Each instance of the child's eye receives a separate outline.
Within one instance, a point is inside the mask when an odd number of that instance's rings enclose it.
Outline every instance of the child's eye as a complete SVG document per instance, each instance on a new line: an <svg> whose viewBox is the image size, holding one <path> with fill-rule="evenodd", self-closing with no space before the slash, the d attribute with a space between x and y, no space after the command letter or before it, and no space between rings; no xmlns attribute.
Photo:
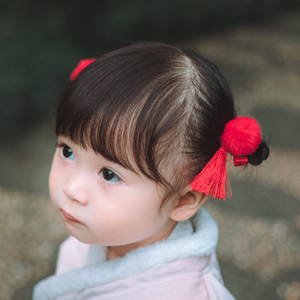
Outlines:
<svg viewBox="0 0 300 300"><path fill-rule="evenodd" d="M112 171L106 168L104 168L100 173L100 174L103 178L105 180L111 182L118 182L122 180Z"/></svg>
<svg viewBox="0 0 300 300"><path fill-rule="evenodd" d="M68 158L69 159L74 160L74 155L72 149L66 145L63 147L63 148L62 152L64 157Z"/></svg>
<svg viewBox="0 0 300 300"><path fill-rule="evenodd" d="M71 159L69 160L74 160L74 156L73 152L71 148L65 144L58 144L57 146L61 148L62 148L62 155L66 158Z"/></svg>

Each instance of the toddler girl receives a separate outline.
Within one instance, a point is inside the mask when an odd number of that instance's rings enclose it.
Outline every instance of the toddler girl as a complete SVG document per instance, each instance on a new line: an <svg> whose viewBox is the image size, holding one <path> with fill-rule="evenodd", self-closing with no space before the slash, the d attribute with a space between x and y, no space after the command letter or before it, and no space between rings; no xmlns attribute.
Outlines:
<svg viewBox="0 0 300 300"><path fill-rule="evenodd" d="M70 236L60 245L56 274L40 282L34 289L34 299L190 299L216 299L229 300L235 298L224 288L215 254L218 232L217 224L202 206L209 196L222 199L231 192L226 177L226 165L232 156L236 165L244 165L248 162L257 165L267 158L269 151L265 142L261 140L260 128L256 121L247 117L235 118L234 104L228 84L214 65L193 51L161 44L142 43L114 51L99 58L81 61L75 70L58 106L56 122L57 148L50 173L49 186L51 199Z"/></svg>

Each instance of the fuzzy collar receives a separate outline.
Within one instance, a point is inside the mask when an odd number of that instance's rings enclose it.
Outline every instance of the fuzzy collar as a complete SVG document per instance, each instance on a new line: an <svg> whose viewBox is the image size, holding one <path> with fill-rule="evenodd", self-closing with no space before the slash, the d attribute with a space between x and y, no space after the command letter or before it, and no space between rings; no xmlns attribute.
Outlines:
<svg viewBox="0 0 300 300"><path fill-rule="evenodd" d="M151 269L156 269L164 266L170 262L194 256L204 256L209 255L214 251L217 244L218 236L218 228L216 223L209 213L202 207L193 219L192 222L195 228L194 233L190 220L178 223L167 240L136 249L128 253L124 257L105 262L105 247L94 246L90 247L87 266L79 269L74 269L60 275L54 275L47 278L36 285L34 289L33 300L40 300L52 298L71 291L84 289L85 287L98 284L102 284L142 272Z"/></svg>

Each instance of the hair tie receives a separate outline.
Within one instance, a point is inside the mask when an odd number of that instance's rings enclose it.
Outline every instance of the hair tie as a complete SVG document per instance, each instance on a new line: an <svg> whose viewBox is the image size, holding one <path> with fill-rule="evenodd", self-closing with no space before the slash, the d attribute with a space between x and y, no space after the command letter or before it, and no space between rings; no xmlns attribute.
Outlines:
<svg viewBox="0 0 300 300"><path fill-rule="evenodd" d="M91 59L85 59L80 61L77 66L73 71L70 76L70 80L72 81L77 77L80 72L90 64L96 60L97 59L93 58Z"/></svg>
<svg viewBox="0 0 300 300"><path fill-rule="evenodd" d="M228 153L234 157L234 166L243 166L248 162L247 155L253 154L257 149L261 142L261 128L255 119L248 117L237 117L226 124L224 131L220 139L221 141L221 148L217 151L209 162L205 166L199 174L192 180L191 185L192 190L196 190L203 193L211 195L216 198L223 199L231 195L231 191L229 182L227 178L227 173L226 164L229 160L228 157Z"/></svg>

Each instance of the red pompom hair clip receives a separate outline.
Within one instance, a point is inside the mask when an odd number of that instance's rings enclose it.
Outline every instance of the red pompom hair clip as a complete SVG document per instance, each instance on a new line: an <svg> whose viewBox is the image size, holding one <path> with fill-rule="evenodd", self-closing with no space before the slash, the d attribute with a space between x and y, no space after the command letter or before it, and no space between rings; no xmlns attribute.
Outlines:
<svg viewBox="0 0 300 300"><path fill-rule="evenodd" d="M81 71L97 59L93 58L91 59L87 59L81 60L70 76L70 80L73 81L78 75Z"/></svg>
<svg viewBox="0 0 300 300"><path fill-rule="evenodd" d="M191 188L198 191L212 196L216 198L223 199L231 195L230 185L227 176L227 170L226 165L230 158L228 158L228 153L234 157L234 166L244 166L248 161L247 155L253 154L257 149L261 142L261 128L255 119L248 117L237 117L226 124L224 131L221 137L221 147L198 175L193 180L191 183Z"/></svg>

